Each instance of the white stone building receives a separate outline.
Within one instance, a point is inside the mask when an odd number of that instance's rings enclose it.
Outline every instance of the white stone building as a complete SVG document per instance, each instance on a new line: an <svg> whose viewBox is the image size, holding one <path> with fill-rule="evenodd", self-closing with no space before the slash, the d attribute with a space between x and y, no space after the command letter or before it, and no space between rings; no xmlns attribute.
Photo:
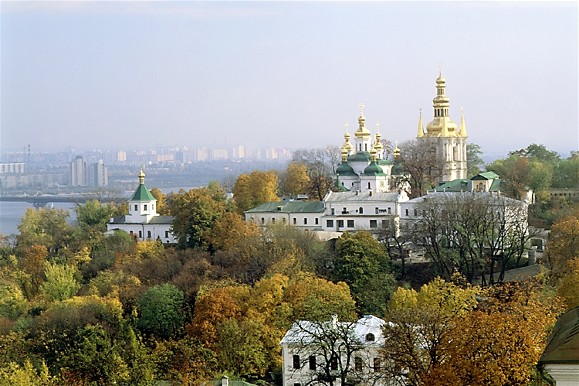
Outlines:
<svg viewBox="0 0 579 386"><path fill-rule="evenodd" d="M107 225L107 231L122 230L132 235L139 240L159 240L164 243L176 243L176 239L171 231L173 216L162 216L157 213L156 206L157 201L144 184L144 179L145 175L141 169L138 178L139 176L139 185L129 201L129 214L111 218Z"/></svg>
<svg viewBox="0 0 579 386"><path fill-rule="evenodd" d="M324 322L296 321L281 340L282 352L282 368L283 386L327 385L327 378L332 377L334 386L344 386L340 378L346 378L348 382L369 386L384 386L389 384L385 378L382 371L381 349L384 343L382 328L386 321L371 315L366 315L356 322L339 322L335 316L329 321ZM348 354L348 349L353 352Z"/></svg>

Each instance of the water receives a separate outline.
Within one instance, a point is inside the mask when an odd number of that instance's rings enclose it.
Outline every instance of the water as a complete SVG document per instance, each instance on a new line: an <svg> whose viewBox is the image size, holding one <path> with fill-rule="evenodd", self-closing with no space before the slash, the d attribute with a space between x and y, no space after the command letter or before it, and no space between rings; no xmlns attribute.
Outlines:
<svg viewBox="0 0 579 386"><path fill-rule="evenodd" d="M32 204L24 202L18 202L0 201L0 233L6 235L19 233L18 227L27 209L34 208ZM70 203L54 203L47 206L56 209L65 209L71 211L71 217L69 217L69 222L74 221L75 215L73 209L76 204Z"/></svg>

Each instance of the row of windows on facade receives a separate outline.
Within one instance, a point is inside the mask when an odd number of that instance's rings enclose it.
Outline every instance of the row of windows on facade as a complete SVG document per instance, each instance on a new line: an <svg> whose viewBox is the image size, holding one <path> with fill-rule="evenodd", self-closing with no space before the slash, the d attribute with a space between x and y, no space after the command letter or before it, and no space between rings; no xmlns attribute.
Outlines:
<svg viewBox="0 0 579 386"><path fill-rule="evenodd" d="M363 361L361 357L354 357L354 370L358 372L363 371ZM317 360L316 356L308 356L308 370L317 370ZM295 354L292 358L292 364L294 369L301 369L302 365L300 355ZM330 370L338 370L338 356L332 356L330 360ZM372 368L375 372L379 372L381 368L380 365L381 365L380 358L373 358ZM298 383L294 383L295 386L301 385Z"/></svg>
<svg viewBox="0 0 579 386"><path fill-rule="evenodd" d="M148 205L146 204L143 205L143 210L146 211L148 210ZM138 204L135 204L134 206L134 210L137 211L138 211ZM152 206L152 210L154 211L155 210L154 205L150 205Z"/></svg>
<svg viewBox="0 0 579 386"><path fill-rule="evenodd" d="M344 228L345 223L347 228L355 228L355 220L326 220L326 227L330 228L334 228L334 221L335 221L337 228ZM370 220L369 223L370 228L378 228L378 220ZM382 228L387 228L389 221L387 220L381 220ZM265 226L265 218L261 217L261 224ZM271 223L275 224L277 218L271 218ZM297 225L297 219L293 217L293 225ZM308 225L308 219L304 217L304 225ZM319 225L319 219L315 217L315 225ZM286 219L282 217L282 224L286 224Z"/></svg>
<svg viewBox="0 0 579 386"><path fill-rule="evenodd" d="M147 231L147 238L151 239L152 237L152 233L151 231ZM139 238L143 238L143 236L142 231L138 231L138 236ZM165 238L169 238L169 231L165 231ZM134 235L134 233L132 230L128 232L130 235Z"/></svg>
<svg viewBox="0 0 579 386"><path fill-rule="evenodd" d="M386 209L380 209L382 208L375 207L375 214L384 214L382 213L392 214L391 206ZM359 207L355 212L355 213L360 214L364 214L364 210L363 207ZM340 214L348 214L351 212L345 207L344 206ZM335 215L335 208L331 208L331 215Z"/></svg>
<svg viewBox="0 0 579 386"><path fill-rule="evenodd" d="M385 182L384 181L380 181L380 187L384 187L385 186ZM371 189L371 182L368 182L367 185L367 189ZM353 189L355 185L355 182L352 182L351 185ZM344 184L342 181L342 186L344 186Z"/></svg>

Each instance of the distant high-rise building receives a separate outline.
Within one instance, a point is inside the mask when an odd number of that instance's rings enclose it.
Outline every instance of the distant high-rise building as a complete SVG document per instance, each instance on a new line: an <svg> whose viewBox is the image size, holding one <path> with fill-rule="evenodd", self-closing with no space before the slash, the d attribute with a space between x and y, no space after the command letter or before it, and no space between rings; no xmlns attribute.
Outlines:
<svg viewBox="0 0 579 386"><path fill-rule="evenodd" d="M104 165L103 161L100 159L98 163L94 163L88 168L87 179L87 185L97 187L108 186L108 167Z"/></svg>
<svg viewBox="0 0 579 386"><path fill-rule="evenodd" d="M242 145L238 145L240 146L237 146L232 149L233 151L233 158L236 159L241 159L245 158L245 147Z"/></svg>
<svg viewBox="0 0 579 386"><path fill-rule="evenodd" d="M208 159L208 152L206 148L199 148L194 151L194 160L197 161L207 161Z"/></svg>
<svg viewBox="0 0 579 386"><path fill-rule="evenodd" d="M77 156L70 164L70 186L87 186L86 165L82 156Z"/></svg>
<svg viewBox="0 0 579 386"><path fill-rule="evenodd" d="M127 159L127 153L125 151L121 150L117 152L117 161L120 162L125 162Z"/></svg>
<svg viewBox="0 0 579 386"><path fill-rule="evenodd" d="M221 148L217 148L212 150L212 160L216 160L214 161L221 160L227 160L228 158L228 153L227 149Z"/></svg>

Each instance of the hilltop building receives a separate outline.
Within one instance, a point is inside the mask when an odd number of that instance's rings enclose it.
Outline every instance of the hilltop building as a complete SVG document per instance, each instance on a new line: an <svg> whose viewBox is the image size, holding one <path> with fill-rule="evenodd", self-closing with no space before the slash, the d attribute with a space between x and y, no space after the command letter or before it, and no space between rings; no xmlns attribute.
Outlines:
<svg viewBox="0 0 579 386"><path fill-rule="evenodd" d="M173 216L162 216L157 213L156 206L157 201L144 184L144 173L141 169L138 176L139 180L139 184L131 198L128 202L129 210L129 214L111 218L107 226L107 231L122 230L134 236L139 240L159 240L165 243L174 243L177 241L171 231Z"/></svg>
<svg viewBox="0 0 579 386"><path fill-rule="evenodd" d="M460 127L457 128L457 124L450 119L449 112L450 107L449 98L445 95L446 81L440 72L436 82L437 93L433 101L434 116L432 121L428 123L425 131L422 120L422 113L420 113L417 135L417 140L433 143L439 156L443 158L445 162L442 175L438 182L445 182L457 179L467 179L467 159L466 146L467 132L464 118L464 114L461 113Z"/></svg>
<svg viewBox="0 0 579 386"><path fill-rule="evenodd" d="M291 225L318 232L321 238L333 237L344 231L368 230L373 231L385 229L398 235L403 222L410 222L420 218L418 211L421 204L428 197L444 194L458 194L462 192L475 192L482 195L493 196L493 201L507 208L515 209L527 203L500 196L501 179L493 172L481 173L467 180L466 140L467 134L464 116L461 116L460 127L449 118L449 100L445 93L446 83L440 72L436 82L437 93L433 100L434 118L424 129L420 113L417 140L431 142L439 155L445 160L442 176L437 187L425 196L410 200L404 188L400 185L402 168L399 162L400 149L394 148L394 162L386 158L379 129L374 135L367 129L363 105L358 120L358 127L352 136L346 131L341 149L342 160L336 171L336 188L318 202L290 201L266 203L245 212L245 220L263 226L279 223Z"/></svg>

